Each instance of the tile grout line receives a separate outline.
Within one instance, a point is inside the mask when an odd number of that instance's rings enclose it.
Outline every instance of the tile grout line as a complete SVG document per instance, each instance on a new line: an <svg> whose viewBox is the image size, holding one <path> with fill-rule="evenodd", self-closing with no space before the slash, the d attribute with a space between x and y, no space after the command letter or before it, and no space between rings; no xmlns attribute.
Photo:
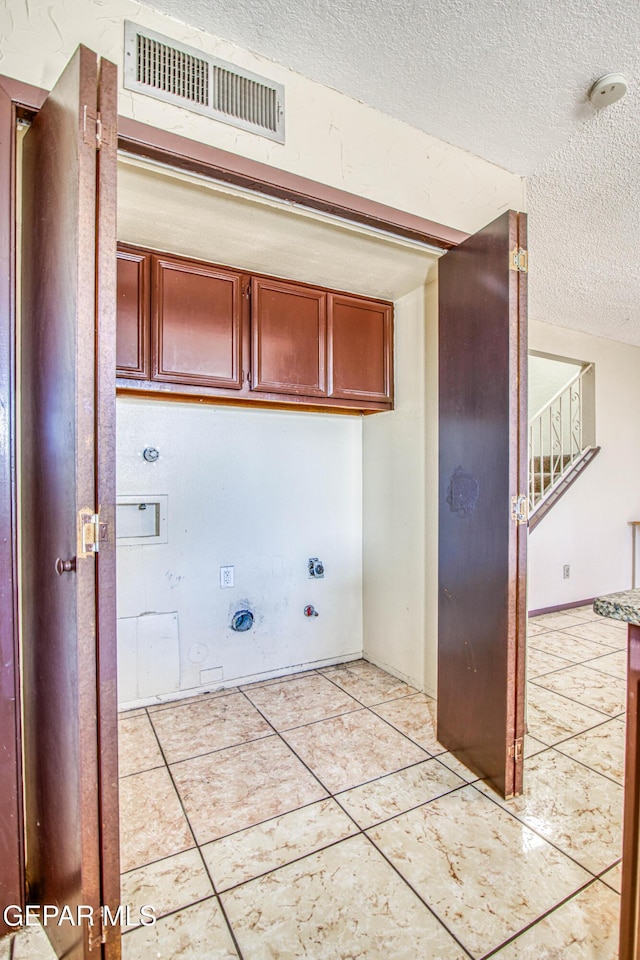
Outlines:
<svg viewBox="0 0 640 960"><path fill-rule="evenodd" d="M260 714L268 725L270 726L274 733L285 746L299 761L313 777L326 793L331 794L327 787L314 772L298 755L293 748L284 738L269 719L258 706L254 704L246 694L243 694L247 700Z"/></svg>
<svg viewBox="0 0 640 960"><path fill-rule="evenodd" d="M610 719L614 719L624 712L624 707L622 711L618 711L614 714L607 713L603 710L599 708L591 706L591 705L559 693L551 688L544 686L544 684L538 683L534 680L526 681L537 687L548 691L558 696L562 696L571 703L575 703L581 706L585 706L594 711Z"/></svg>
<svg viewBox="0 0 640 960"><path fill-rule="evenodd" d="M179 791L173 776L157 732L150 716L146 710L151 726L166 767L171 783L179 801L184 818L212 888L212 896L217 902L237 953L239 960L243 960L243 955L227 917L226 913L218 895L215 884L202 855L194 830L192 826ZM197 903L212 898L208 897L178 908L174 913L187 909ZM163 916L172 915L169 913Z"/></svg>
<svg viewBox="0 0 640 960"><path fill-rule="evenodd" d="M377 820L365 827L360 828L361 832L365 833L370 830L384 825L407 814L415 811L427 806L437 800L450 795L463 789L467 786L472 785L463 780L461 783L434 796L429 799L414 805L381 820ZM348 816L352 816L346 808L340 803L339 794L333 797Z"/></svg>
<svg viewBox="0 0 640 960"><path fill-rule="evenodd" d="M568 666L566 667L557 668L557 670L566 669L569 666L585 665L616 653L624 652L624 648L615 648L603 646L603 652L580 660L570 660L556 652L551 652L535 645L535 636L530 644L528 641L528 648L532 649L537 653L541 653L564 660ZM595 641L582 641L576 637L567 637L567 639L579 642L596 643Z"/></svg>
<svg viewBox="0 0 640 960"><path fill-rule="evenodd" d="M542 921L548 918L572 900L595 884L599 882L599 877L592 877L581 886L574 891L547 911L543 913L524 927L518 932L485 954L481 955L477 960L489 960L506 947L518 941L521 936L522 936Z"/></svg>
<svg viewBox="0 0 640 960"><path fill-rule="evenodd" d="M296 857L289 861L277 865L271 869L263 871L255 876L240 881L220 891L220 896L228 894L241 888L254 881L279 872L294 864L299 863L319 853L337 846L364 833L365 832L356 825L356 832L350 834L325 844L315 849Z"/></svg>
<svg viewBox="0 0 640 960"><path fill-rule="evenodd" d="M340 690L348 695L353 697L366 708L370 708L374 706L382 706L383 704L395 702L413 696L421 691L415 690L415 693L408 693L367 704L360 700L353 694L349 693L349 691L338 683L330 676L324 675L330 682ZM402 681L398 681L399 683L403 683L411 689L410 685Z"/></svg>
<svg viewBox="0 0 640 960"><path fill-rule="evenodd" d="M502 805L495 797L485 793L474 784L470 784L476 791L496 805L500 809L506 812L522 826L529 830L562 855L590 875L591 879L598 879L598 874L578 861L573 856L562 849L553 841L544 835L538 830L525 821L508 807ZM613 865L608 865L610 866L603 869L609 869Z"/></svg>
<svg viewBox="0 0 640 960"><path fill-rule="evenodd" d="M545 744L546 748L549 749L565 743L574 738L598 729L611 721L619 719L620 715L612 717L603 714L603 720L591 726L578 730L574 733L571 733L566 737L551 744ZM539 735L529 733L529 735L543 743Z"/></svg>
<svg viewBox="0 0 640 960"><path fill-rule="evenodd" d="M244 740L211 750L204 753L200 753L167 762L167 766L176 766L180 764L203 758L212 756L215 754L251 743L256 743L262 740L270 739L271 733L264 734L266 735L254 737Z"/></svg>
<svg viewBox="0 0 640 960"><path fill-rule="evenodd" d="M578 660L569 660L556 653L551 653L538 647L534 644L530 646L539 654L544 654L551 657L565 661L565 665L548 672L559 672L573 667L584 666L592 670L597 670L607 676L612 676L617 679L625 679L613 674L608 674L603 670L598 670L598 666L590 666L601 660L616 654L625 653L624 648L617 648L605 647L604 652ZM625 673L626 671L626 659L625 661ZM577 640L579 638L572 638Z"/></svg>
<svg viewBox="0 0 640 960"><path fill-rule="evenodd" d="M189 819L180 793L174 779L169 765L166 758L163 748L152 720L147 713L151 728L164 762L171 784L179 802L181 810L190 834L192 838L194 847L188 849L198 848L197 840ZM159 862L177 854L171 854L155 862ZM147 866L147 864L143 864L139 866ZM181 853L187 851L177 851ZM128 873L133 871L125 871Z"/></svg>
<svg viewBox="0 0 640 960"><path fill-rule="evenodd" d="M216 898L225 923L238 956L238 960L244 960L244 955L240 947L236 934L230 921L225 907L222 901L220 894L216 893Z"/></svg>
<svg viewBox="0 0 640 960"><path fill-rule="evenodd" d="M582 666L594 672L600 673L605 676L625 682L627 677L621 677L616 674L608 673L604 670L592 665L597 661L613 654L607 653L596 657L578 661L572 661L564 660L563 666L547 670L543 673L537 673L528 677L528 681L563 672L571 668ZM550 654L546 651L535 648L535 653L542 653L556 658L556 654ZM614 653L623 651L613 651ZM564 659L559 657L557 659Z"/></svg>
<svg viewBox="0 0 640 960"><path fill-rule="evenodd" d="M363 831L364 835L368 841L378 853L384 859L397 875L427 909L432 915L471 960L475 960L474 955L450 929L442 919L406 878L367 832Z"/></svg>
<svg viewBox="0 0 640 960"><path fill-rule="evenodd" d="M570 760L578 764L593 773L604 778L622 789L624 788L624 784L616 780L611 776L595 769L585 762L568 754L566 754L558 748L561 745L555 745L549 748L549 749L553 750ZM563 742L561 743L570 743L575 737ZM576 737L583 735L577 733ZM597 727L590 729L598 729Z"/></svg>

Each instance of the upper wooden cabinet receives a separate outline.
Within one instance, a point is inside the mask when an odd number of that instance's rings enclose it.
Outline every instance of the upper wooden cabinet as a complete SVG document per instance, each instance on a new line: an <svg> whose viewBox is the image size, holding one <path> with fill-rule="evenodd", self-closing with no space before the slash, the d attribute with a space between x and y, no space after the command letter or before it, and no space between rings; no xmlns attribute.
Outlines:
<svg viewBox="0 0 640 960"><path fill-rule="evenodd" d="M252 283L252 390L310 396L326 396L326 292L306 286L254 277Z"/></svg>
<svg viewBox="0 0 640 960"><path fill-rule="evenodd" d="M393 394L393 309L392 304L289 281L247 274L234 269L120 245L118 252L118 285L117 370L120 388L146 393L175 393L200 398L224 398L265 403L291 403L365 412L391 409Z"/></svg>
<svg viewBox="0 0 640 960"><path fill-rule="evenodd" d="M186 260L153 256L152 336L152 376L153 380L241 390L243 381L242 358L243 281L247 282L241 273L193 263Z"/></svg>
<svg viewBox="0 0 640 960"><path fill-rule="evenodd" d="M328 365L330 372L329 397L369 401L391 401L392 395L392 305L352 296L330 294L328 308Z"/></svg>
<svg viewBox="0 0 640 960"><path fill-rule="evenodd" d="M116 353L117 375L121 377L145 379L149 377L149 307L150 255L120 247L117 254L117 326Z"/></svg>

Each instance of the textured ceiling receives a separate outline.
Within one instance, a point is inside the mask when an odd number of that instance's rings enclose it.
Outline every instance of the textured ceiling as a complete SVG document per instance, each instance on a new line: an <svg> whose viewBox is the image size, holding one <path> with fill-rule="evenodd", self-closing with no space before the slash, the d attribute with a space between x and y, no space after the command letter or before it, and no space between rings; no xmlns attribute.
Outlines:
<svg viewBox="0 0 640 960"><path fill-rule="evenodd" d="M528 175L532 317L640 345L640 222L637 199L640 176L640 102L637 91L640 74L640 4L635 0L540 0L535 4L515 4L510 0L392 0L236 0L229 4L214 4L209 0L145 0L149 5L180 20L243 46L514 172ZM597 114L586 97L595 78L612 71L625 73L631 85L627 98Z"/></svg>
<svg viewBox="0 0 640 960"><path fill-rule="evenodd" d="M148 0L157 9L263 55L514 172L528 173L594 111L585 96L592 81L611 70L633 73L637 69L640 14L638 0L583 0L576 2L545 0L532 4L501 0L392 0L238 0L224 5L205 0Z"/></svg>
<svg viewBox="0 0 640 960"><path fill-rule="evenodd" d="M619 106L625 113L617 112L615 106L602 112L582 127L528 179L530 274L530 313L534 318L640 346L640 84L636 83Z"/></svg>

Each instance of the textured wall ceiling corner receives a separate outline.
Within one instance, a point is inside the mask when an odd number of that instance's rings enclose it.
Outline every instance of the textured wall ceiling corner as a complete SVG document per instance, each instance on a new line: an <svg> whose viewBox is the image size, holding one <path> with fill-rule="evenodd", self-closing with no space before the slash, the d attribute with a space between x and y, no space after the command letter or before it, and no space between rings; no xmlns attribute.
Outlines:
<svg viewBox="0 0 640 960"><path fill-rule="evenodd" d="M640 345L640 219L635 211L640 176L639 121L640 4L635 0L540 1L534 5L517 5L504 0L431 0L427 5L406 0L237 0L232 4L211 4L209 0L152 0L148 5L175 18L244 47L509 170L528 177L531 269L531 314L539 319ZM586 94L596 78L614 70L626 74L631 91L622 101L597 114Z"/></svg>

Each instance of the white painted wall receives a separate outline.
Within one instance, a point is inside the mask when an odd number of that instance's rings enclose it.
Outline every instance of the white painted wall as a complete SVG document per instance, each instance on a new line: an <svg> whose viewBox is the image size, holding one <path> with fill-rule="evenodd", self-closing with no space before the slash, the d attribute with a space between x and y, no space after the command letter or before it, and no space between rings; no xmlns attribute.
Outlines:
<svg viewBox="0 0 640 960"><path fill-rule="evenodd" d="M83 43L122 67L124 22L126 18L286 85L287 143L282 145L139 94L120 89L119 108L121 114L286 170L470 232L493 220L509 206L524 209L524 184L519 177L433 137L228 42L183 25L130 0L51 0L47 3L14 0L0 17L0 73L50 89L78 44Z"/></svg>
<svg viewBox="0 0 640 960"><path fill-rule="evenodd" d="M540 410L578 373L581 367L581 362L571 363L563 360L531 354L528 358L528 411L530 420Z"/></svg>
<svg viewBox="0 0 640 960"><path fill-rule="evenodd" d="M363 567L364 651L366 658L434 695L436 691L437 611L437 287L435 281L400 298L395 305L395 369L396 385L395 410L365 418L363 425Z"/></svg>
<svg viewBox="0 0 640 960"><path fill-rule="evenodd" d="M118 547L118 618L127 620L149 614L178 614L180 690L215 687L249 677L281 673L298 665L313 665L362 655L362 467L361 418L319 414L220 407L120 397L117 402L117 494L168 495L168 540L166 544ZM251 631L235 634L229 627L234 610L250 606L257 620ZM316 581L308 579L307 560L318 556L325 562L326 578ZM235 565L235 587L227 590L219 587L219 566ZM222 667L221 681L200 683L200 671ZM150 444L162 454L155 464L146 463L141 452ZM308 620L303 614L305 604L314 604L320 616ZM159 635L172 625L157 618ZM130 623L124 623L123 639L130 638ZM164 656L171 657L165 643Z"/></svg>
<svg viewBox="0 0 640 960"><path fill-rule="evenodd" d="M424 670L425 605L424 600L425 563L425 378L424 371L425 303L424 288L418 288L395 303L395 362L396 394L394 411L364 418L363 427L363 501L364 517L363 564L364 652L368 659L421 687Z"/></svg>
<svg viewBox="0 0 640 960"><path fill-rule="evenodd" d="M603 450L529 537L529 609L540 609L629 588L631 584L631 533L627 521L640 519L640 487L636 481L640 471L640 446L637 442L637 415L640 408L640 348L531 320L529 332L529 349L595 362L596 420L596 440ZM563 564L571 564L571 577L563 581L562 570Z"/></svg>

